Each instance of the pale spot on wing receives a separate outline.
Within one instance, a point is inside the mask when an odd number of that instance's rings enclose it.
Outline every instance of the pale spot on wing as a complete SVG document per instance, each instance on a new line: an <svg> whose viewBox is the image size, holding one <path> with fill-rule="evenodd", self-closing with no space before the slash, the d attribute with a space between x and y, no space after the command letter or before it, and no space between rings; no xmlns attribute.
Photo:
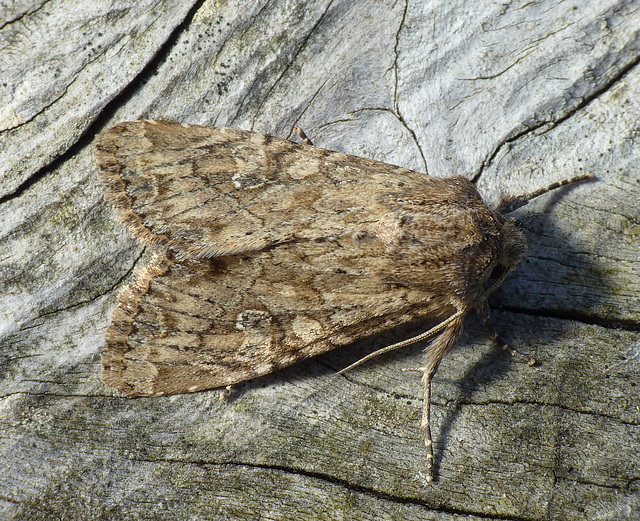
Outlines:
<svg viewBox="0 0 640 521"><path fill-rule="evenodd" d="M323 329L321 324L317 321L308 316L300 315L293 320L292 329L294 334L305 342L310 342L316 339L321 334Z"/></svg>
<svg viewBox="0 0 640 521"><path fill-rule="evenodd" d="M250 366L253 374L265 374L273 371L275 366L271 359L274 355L273 338L271 328L272 317L270 313L262 310L255 310L249 309L241 312L237 316L235 325L236 329L243 331L241 344L238 347L234 355L237 362Z"/></svg>
<svg viewBox="0 0 640 521"><path fill-rule="evenodd" d="M268 374L274 371L274 364L266 361L260 361L260 362L252 364L252 370L255 371L255 374Z"/></svg>
<svg viewBox="0 0 640 521"><path fill-rule="evenodd" d="M376 225L375 230L378 238L384 245L389 245L397 243L402 237L402 227L398 217L394 212L389 212L380 219Z"/></svg>

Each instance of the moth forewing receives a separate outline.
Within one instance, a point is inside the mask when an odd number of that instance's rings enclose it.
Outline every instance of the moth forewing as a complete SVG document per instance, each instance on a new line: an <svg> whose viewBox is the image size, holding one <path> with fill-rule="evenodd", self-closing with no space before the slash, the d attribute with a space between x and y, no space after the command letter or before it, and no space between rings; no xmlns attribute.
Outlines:
<svg viewBox="0 0 640 521"><path fill-rule="evenodd" d="M437 335L425 351L423 429L428 450L427 473L432 478L432 456L429 415L431 381L441 359L455 344L468 311L486 309L486 300L492 289L520 262L527 245L514 223L485 205L474 186L463 176L441 179L383 163L323 149L252 132L155 121L136 121L117 125L98 136L96 156L107 197L122 222L155 252L154 258L121 293L107 333L103 356L103 381L131 396L176 394L226 386L278 370L298 361L424 317L442 321L432 332ZM519 199L506 199L501 209L508 210L543 192L539 191Z"/></svg>

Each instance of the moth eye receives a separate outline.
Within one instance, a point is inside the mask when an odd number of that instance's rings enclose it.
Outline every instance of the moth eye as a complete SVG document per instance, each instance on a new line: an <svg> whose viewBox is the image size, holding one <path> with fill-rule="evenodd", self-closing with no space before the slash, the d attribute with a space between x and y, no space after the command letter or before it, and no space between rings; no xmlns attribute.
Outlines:
<svg viewBox="0 0 640 521"><path fill-rule="evenodd" d="M493 268L493 269L489 277L489 279L495 280L500 278L506 274L507 270L503 265L499 264Z"/></svg>

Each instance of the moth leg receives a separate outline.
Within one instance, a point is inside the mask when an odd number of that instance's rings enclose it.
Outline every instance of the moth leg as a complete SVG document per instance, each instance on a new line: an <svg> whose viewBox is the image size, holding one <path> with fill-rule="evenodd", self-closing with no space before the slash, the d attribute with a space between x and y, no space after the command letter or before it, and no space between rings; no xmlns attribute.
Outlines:
<svg viewBox="0 0 640 521"><path fill-rule="evenodd" d="M495 331L490 321L488 311L481 313L482 319L491 340L501 347L501 349L507 352L512 356L529 365L529 366L533 366L536 364L536 360L525 355L510 347Z"/></svg>
<svg viewBox="0 0 640 521"><path fill-rule="evenodd" d="M423 404L421 426L423 433L424 444L427 450L426 474L426 478L429 483L434 480L434 464L433 447L430 424L431 383L434 375L443 357L453 346L462 331L464 320L464 313L458 312L456 317L447 327L425 350L425 366L423 369Z"/></svg>
<svg viewBox="0 0 640 521"><path fill-rule="evenodd" d="M311 140L310 140L302 129L302 128L298 126L294 126L294 129L296 132L298 134L305 144L313 146L313 144Z"/></svg>
<svg viewBox="0 0 640 521"><path fill-rule="evenodd" d="M233 385L227 385L221 392L220 390L220 394L219 398L221 402L226 402L233 391Z"/></svg>

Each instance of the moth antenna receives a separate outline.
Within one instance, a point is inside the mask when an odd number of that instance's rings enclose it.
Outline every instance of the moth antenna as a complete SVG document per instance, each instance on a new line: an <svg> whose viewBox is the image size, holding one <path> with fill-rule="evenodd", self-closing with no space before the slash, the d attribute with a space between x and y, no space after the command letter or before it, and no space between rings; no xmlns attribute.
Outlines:
<svg viewBox="0 0 640 521"><path fill-rule="evenodd" d="M589 173L568 179L556 182L529 193L522 194L517 196L503 196L497 208L500 213L504 214L512 212L525 205L531 200L539 196L548 192L567 185L595 178L594 174Z"/></svg>
<svg viewBox="0 0 640 521"><path fill-rule="evenodd" d="M430 426L430 411L431 381L443 356L450 350L460 333L464 320L465 310L458 310L457 312L436 326L425 332L410 339L405 340L378 350L374 352L336 373L334 377L343 373L381 354L418 342L439 332L445 330L426 350L426 362L425 367L421 369L423 373L423 405L421 425L423 432L423 438L427 453L426 469L427 473L426 478L427 482L433 481L433 470L434 464L433 447Z"/></svg>
<svg viewBox="0 0 640 521"><path fill-rule="evenodd" d="M348 371L377 356L423 340L439 332L448 327L451 323L464 315L466 311L460 310L453 315L439 324L427 331L409 339L402 341L380 349L364 357L334 374L333 377L343 374Z"/></svg>
<svg viewBox="0 0 640 521"><path fill-rule="evenodd" d="M306 133L302 130L302 128L298 126L294 126L294 129L299 136L303 141L303 143L309 145L314 146L311 140L307 137Z"/></svg>

